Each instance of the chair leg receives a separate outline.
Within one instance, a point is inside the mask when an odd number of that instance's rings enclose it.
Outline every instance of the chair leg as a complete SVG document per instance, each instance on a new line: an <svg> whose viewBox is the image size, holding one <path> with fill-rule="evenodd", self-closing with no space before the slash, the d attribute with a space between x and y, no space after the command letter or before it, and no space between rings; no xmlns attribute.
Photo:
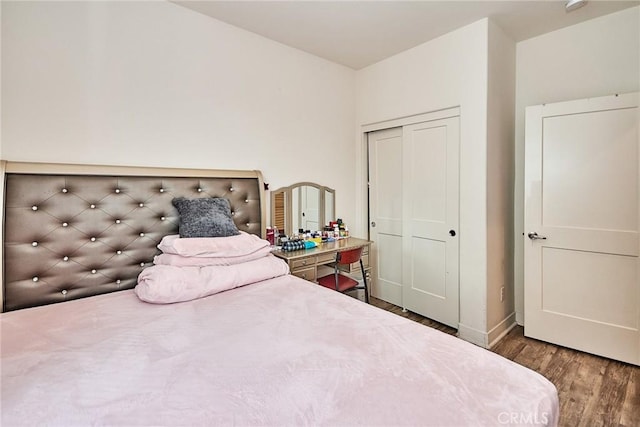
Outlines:
<svg viewBox="0 0 640 427"><path fill-rule="evenodd" d="M369 293L367 281L366 277L366 273L364 268L362 259L360 259L360 263L361 271L363 279L365 295L365 301L368 305L369 303Z"/></svg>

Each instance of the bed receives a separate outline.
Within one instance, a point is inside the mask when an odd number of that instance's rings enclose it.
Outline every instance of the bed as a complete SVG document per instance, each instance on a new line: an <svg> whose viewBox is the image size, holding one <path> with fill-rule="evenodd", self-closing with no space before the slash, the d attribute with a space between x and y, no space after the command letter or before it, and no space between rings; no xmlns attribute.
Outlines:
<svg viewBox="0 0 640 427"><path fill-rule="evenodd" d="M474 345L288 274L286 264L275 265L270 276L177 303L148 303L139 298L138 278L152 269L164 237L176 234L180 218L171 201L174 197L197 198L218 197L228 199L235 224L242 234L261 241L265 227L264 185L259 171L217 171L3 163L4 196L3 275L3 312L0 316L1 350L1 425L112 425L117 426L174 425L431 425L435 426L558 425L557 389L541 375ZM253 270L247 262L233 264L243 271Z"/></svg>

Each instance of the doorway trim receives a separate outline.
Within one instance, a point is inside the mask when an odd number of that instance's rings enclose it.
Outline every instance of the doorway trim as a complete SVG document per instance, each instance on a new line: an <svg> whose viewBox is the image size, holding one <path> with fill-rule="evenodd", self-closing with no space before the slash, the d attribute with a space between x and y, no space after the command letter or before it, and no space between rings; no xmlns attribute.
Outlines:
<svg viewBox="0 0 640 427"><path fill-rule="evenodd" d="M385 129L404 126L424 122L448 118L455 117L460 115L460 107L452 107L421 114L408 116L382 121L362 125L362 131L364 138L366 133Z"/></svg>

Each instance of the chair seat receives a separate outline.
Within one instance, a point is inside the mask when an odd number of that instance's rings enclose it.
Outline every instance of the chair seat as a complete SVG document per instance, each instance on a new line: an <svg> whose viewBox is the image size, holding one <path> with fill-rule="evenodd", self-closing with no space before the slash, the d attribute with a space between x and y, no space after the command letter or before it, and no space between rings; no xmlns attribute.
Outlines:
<svg viewBox="0 0 640 427"><path fill-rule="evenodd" d="M358 286L359 282L351 278L341 274L338 274L338 291L343 292L356 288ZM318 284L333 290L336 290L335 275L331 274L318 279Z"/></svg>
<svg viewBox="0 0 640 427"><path fill-rule="evenodd" d="M321 277L317 280L318 284L332 290L336 290L343 293L355 289L364 289L365 293L365 302L369 304L369 294L366 274L362 258L363 247L357 247L355 248L347 249L336 253L336 259L334 265L334 274ZM360 271L362 275L363 286L360 288L360 282L348 276L339 273L339 266L347 266L358 262L360 266Z"/></svg>

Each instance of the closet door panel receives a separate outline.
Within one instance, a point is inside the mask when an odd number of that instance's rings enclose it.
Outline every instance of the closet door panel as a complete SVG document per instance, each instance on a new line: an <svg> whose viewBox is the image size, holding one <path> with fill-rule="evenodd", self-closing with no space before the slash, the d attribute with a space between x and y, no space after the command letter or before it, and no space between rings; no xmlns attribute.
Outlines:
<svg viewBox="0 0 640 427"><path fill-rule="evenodd" d="M368 133L370 200L370 239L375 242L371 249L374 261L372 265L373 282L371 292L373 296L400 306L402 302L402 267L403 263L402 254L403 239L402 232L402 176L399 172L402 167L402 128L396 128Z"/></svg>
<svg viewBox="0 0 640 427"><path fill-rule="evenodd" d="M405 308L456 328L459 320L458 259L458 242L459 144L458 117L403 126L403 163L402 167L403 205L403 301Z"/></svg>

